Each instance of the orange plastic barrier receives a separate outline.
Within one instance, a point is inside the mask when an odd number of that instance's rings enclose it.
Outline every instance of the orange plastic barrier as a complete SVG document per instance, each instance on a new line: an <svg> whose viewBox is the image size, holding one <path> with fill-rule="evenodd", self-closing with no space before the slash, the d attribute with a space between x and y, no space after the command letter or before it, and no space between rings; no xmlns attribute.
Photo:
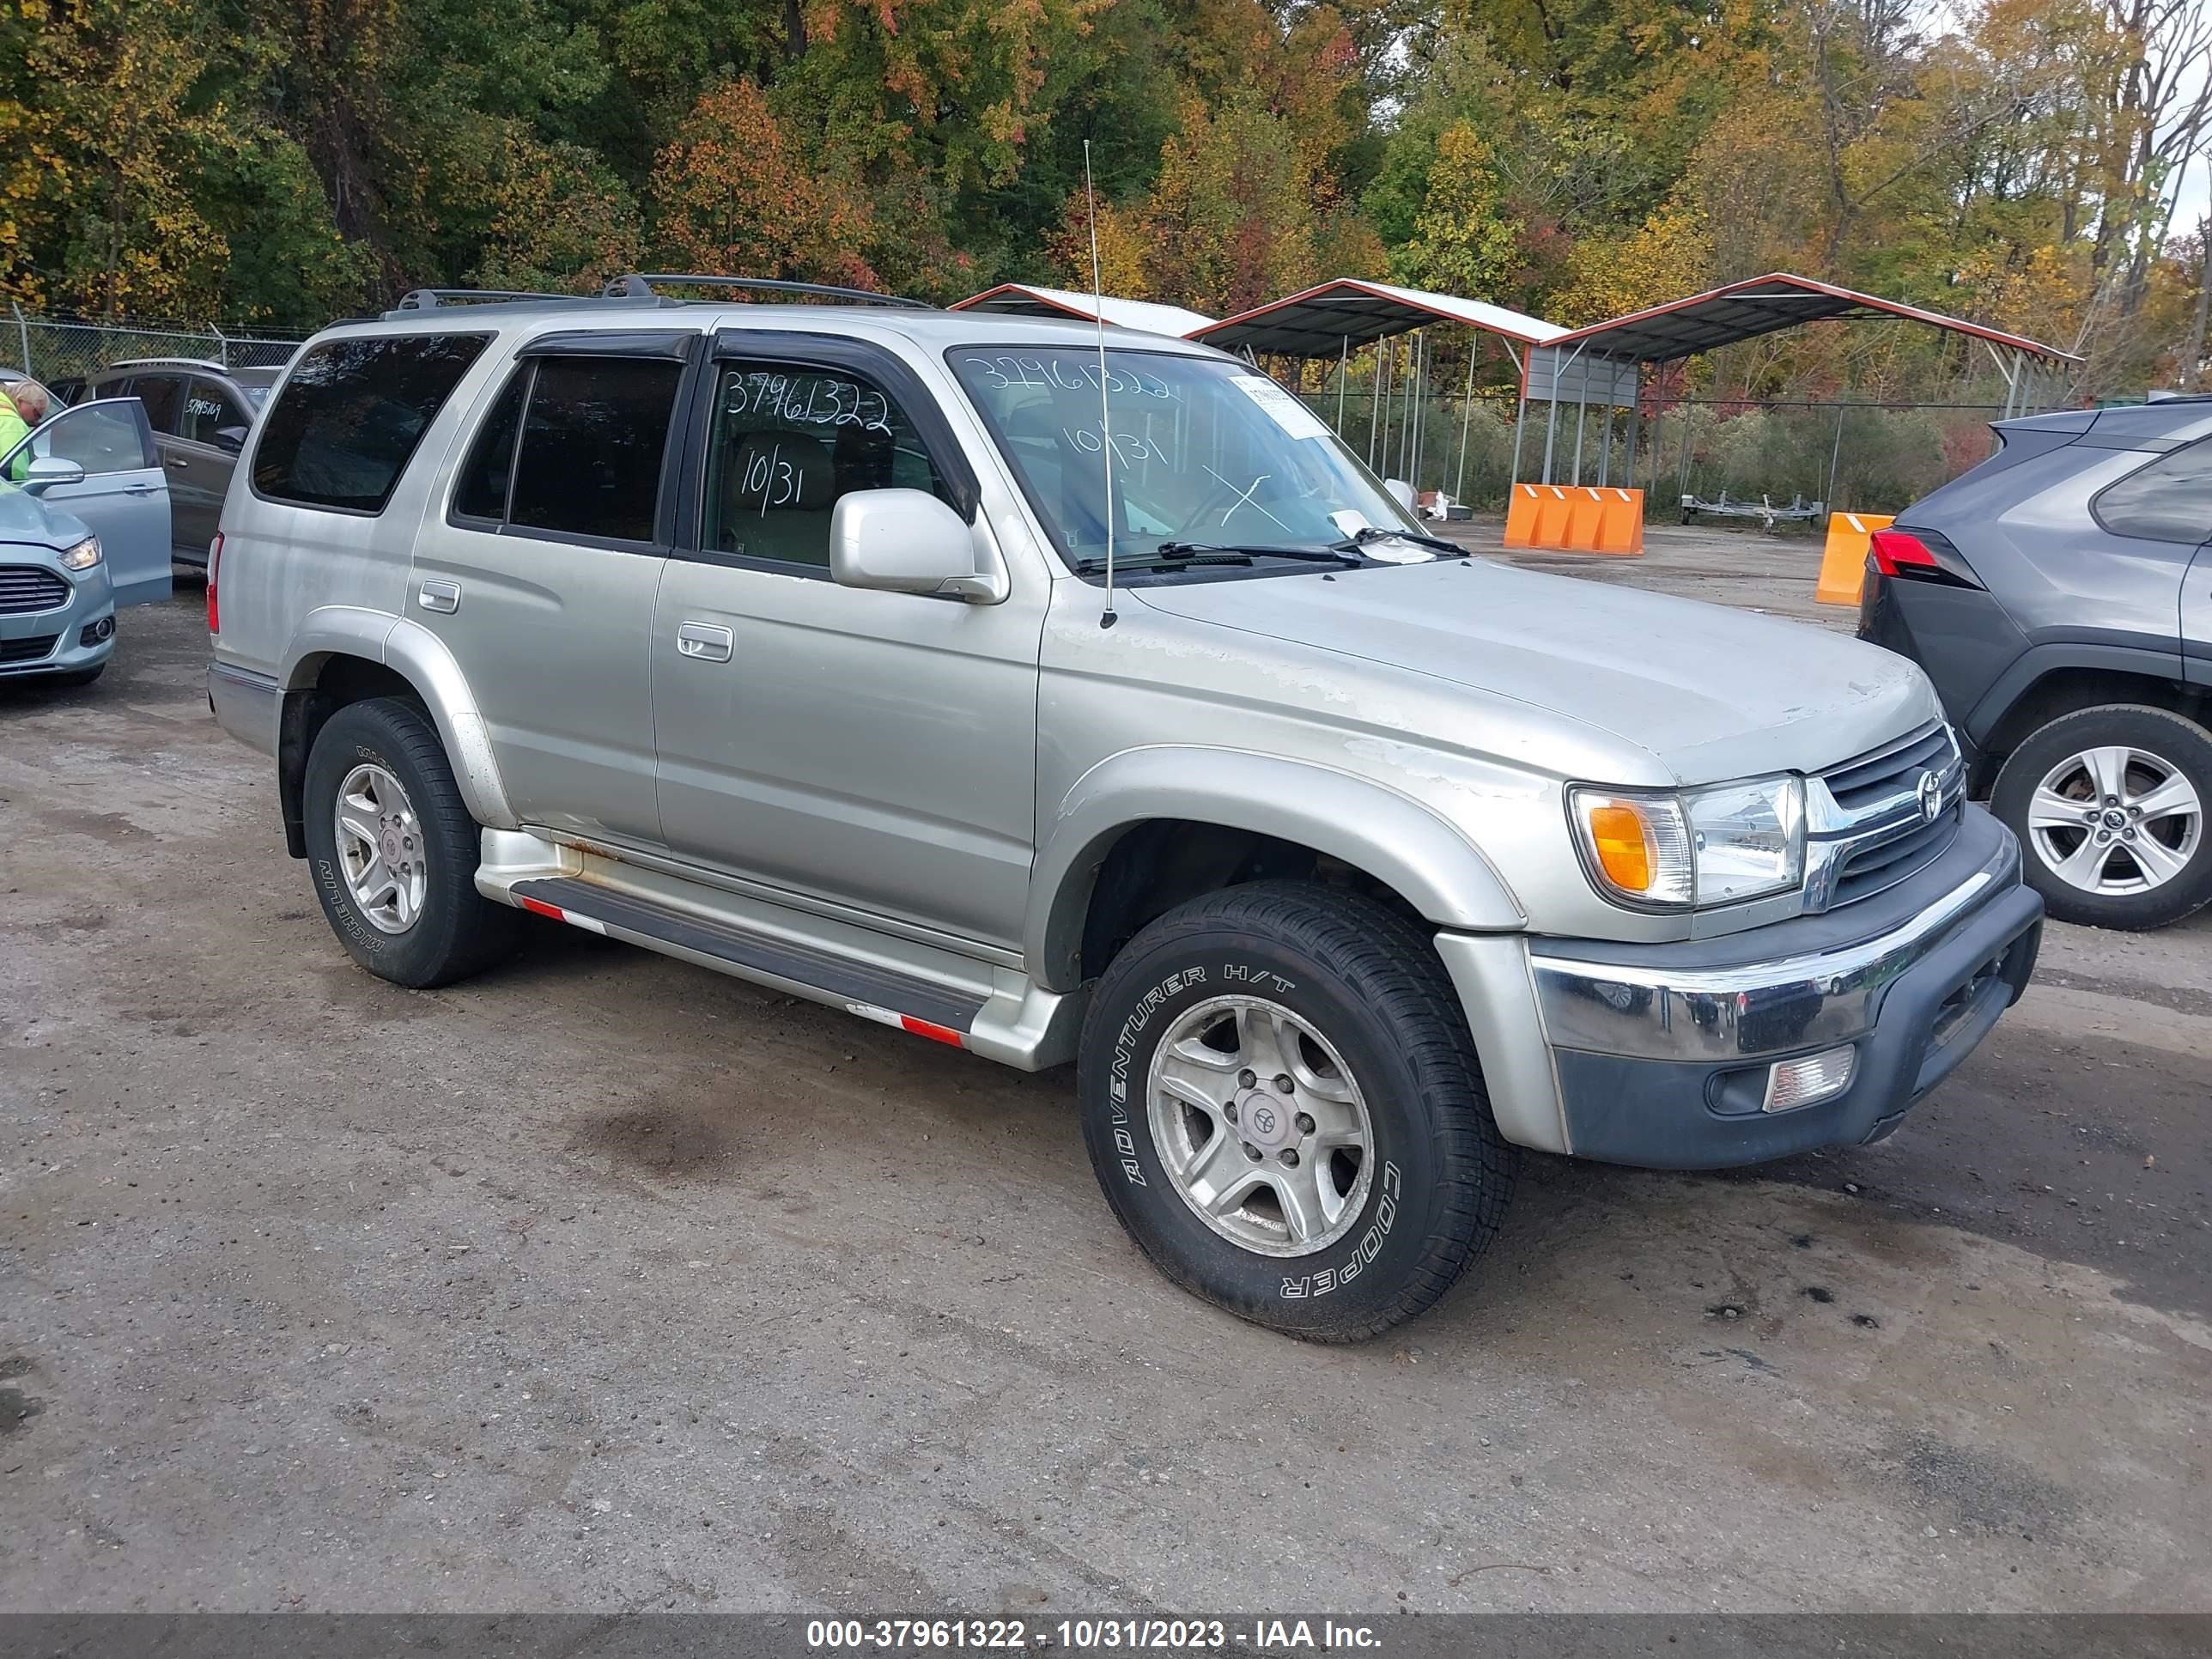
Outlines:
<svg viewBox="0 0 2212 1659"><path fill-rule="evenodd" d="M1639 556L1644 551L1644 501L1641 489L1602 489L1595 492L1604 498L1602 517L1594 547L1595 552L1621 556Z"/></svg>
<svg viewBox="0 0 2212 1659"><path fill-rule="evenodd" d="M1538 517L1538 486L1532 484L1517 484L1513 487L1509 504L1503 544L1507 548L1528 549Z"/></svg>
<svg viewBox="0 0 2212 1659"><path fill-rule="evenodd" d="M1644 491L1609 487L1519 484L1514 487L1509 503L1504 543L1507 548L1583 551L1621 556L1637 556L1644 552Z"/></svg>
<svg viewBox="0 0 2212 1659"><path fill-rule="evenodd" d="M1538 486L1538 509L1529 545L1536 550L1565 548L1571 504L1566 489L1560 485Z"/></svg>
<svg viewBox="0 0 2212 1659"><path fill-rule="evenodd" d="M1589 552L1596 550L1600 528L1605 514L1605 503L1595 488L1579 487L1569 490L1569 509L1565 534L1559 545L1566 550Z"/></svg>
<svg viewBox="0 0 2212 1659"><path fill-rule="evenodd" d="M1895 516L1838 512L1831 514L1815 596L1818 603L1854 605L1859 604L1871 532L1892 525Z"/></svg>

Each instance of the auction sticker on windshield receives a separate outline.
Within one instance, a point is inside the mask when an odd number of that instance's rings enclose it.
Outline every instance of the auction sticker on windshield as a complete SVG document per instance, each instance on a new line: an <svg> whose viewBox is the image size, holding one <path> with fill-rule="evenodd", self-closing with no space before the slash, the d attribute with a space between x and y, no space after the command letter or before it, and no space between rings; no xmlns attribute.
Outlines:
<svg viewBox="0 0 2212 1659"><path fill-rule="evenodd" d="M1233 375L1230 380L1293 439L1328 437L1330 428L1304 405L1269 379L1256 375Z"/></svg>

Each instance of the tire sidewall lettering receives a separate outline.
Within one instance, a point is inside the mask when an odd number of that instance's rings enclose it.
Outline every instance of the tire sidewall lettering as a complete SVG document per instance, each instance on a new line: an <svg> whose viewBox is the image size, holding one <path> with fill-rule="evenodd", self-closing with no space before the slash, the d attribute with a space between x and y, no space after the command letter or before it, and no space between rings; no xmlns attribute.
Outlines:
<svg viewBox="0 0 2212 1659"><path fill-rule="evenodd" d="M1361 1222L1346 1239L1309 1256L1280 1258L1242 1249L1206 1228L1167 1181L1152 1134L1146 1085L1157 1035L1182 1010L1210 997L1245 994L1279 1001L1316 1022L1341 1049L1354 1050L1368 1046L1339 1012L1343 994L1324 982L1310 985L1303 975L1218 950L1190 952L1171 970L1152 975L1110 1029L1102 1082L1104 1124L1122 1188L1132 1190L1126 1214L1146 1217L1140 1224L1157 1229L1164 1223L1184 1240L1179 1249L1234 1264L1230 1271L1260 1280L1249 1289L1284 1304L1311 1304L1345 1290L1371 1272L1390 1246L1408 1235L1396 1224L1419 1197L1408 1197L1408 1170L1394 1152L1382 1155ZM1388 1071L1370 1052L1355 1063L1379 1137L1389 1146L1408 1134L1407 1120L1370 1085Z"/></svg>

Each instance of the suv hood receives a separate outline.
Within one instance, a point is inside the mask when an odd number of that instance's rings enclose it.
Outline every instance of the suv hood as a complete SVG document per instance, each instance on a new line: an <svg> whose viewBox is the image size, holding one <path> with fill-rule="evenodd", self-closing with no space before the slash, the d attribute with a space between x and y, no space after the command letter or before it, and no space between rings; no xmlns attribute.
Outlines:
<svg viewBox="0 0 2212 1659"><path fill-rule="evenodd" d="M1344 573L1326 582L1317 574L1146 586L1129 591L1146 605L1173 615L1393 667L1558 712L1650 752L1680 783L1694 784L1772 772L1825 770L1937 719L1941 711L1924 674L1902 657L1813 626L1589 580L1528 572L1479 558Z"/></svg>

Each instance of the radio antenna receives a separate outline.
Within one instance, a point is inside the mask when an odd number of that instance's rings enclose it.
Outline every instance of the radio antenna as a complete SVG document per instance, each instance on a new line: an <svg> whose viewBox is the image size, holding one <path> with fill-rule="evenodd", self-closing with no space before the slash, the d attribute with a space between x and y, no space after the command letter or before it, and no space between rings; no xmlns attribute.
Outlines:
<svg viewBox="0 0 2212 1659"><path fill-rule="evenodd" d="M1117 620L1114 600L1115 561L1115 547L1112 468L1114 453L1107 387L1107 368L1102 288L1097 244L1095 195L1092 184L1090 138L1084 139L1085 186L1094 300L1094 315L1097 325L1105 514L1105 603L1099 623L1102 628L1111 628Z"/></svg>

